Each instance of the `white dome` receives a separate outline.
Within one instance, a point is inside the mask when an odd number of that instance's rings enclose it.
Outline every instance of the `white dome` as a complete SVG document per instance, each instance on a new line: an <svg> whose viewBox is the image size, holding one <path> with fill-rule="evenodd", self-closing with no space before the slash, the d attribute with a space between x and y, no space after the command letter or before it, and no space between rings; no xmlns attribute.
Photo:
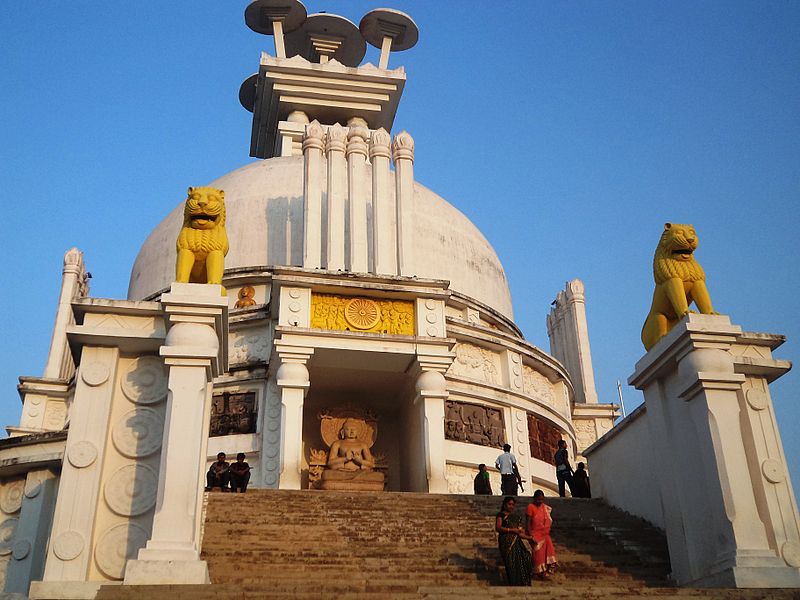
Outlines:
<svg viewBox="0 0 800 600"><path fill-rule="evenodd" d="M224 190L227 210L226 226L231 249L225 260L226 269L273 266L302 266L303 198L303 157L274 158L250 163L208 184ZM505 274L494 250L477 228L459 211L441 197L419 184L414 185L414 271L417 277L448 280L452 290L485 304L509 319L513 319L511 298ZM175 242L183 220L183 201L152 231L143 245L133 266L127 298L134 300L148 298L168 287L174 279L175 259Z"/></svg>

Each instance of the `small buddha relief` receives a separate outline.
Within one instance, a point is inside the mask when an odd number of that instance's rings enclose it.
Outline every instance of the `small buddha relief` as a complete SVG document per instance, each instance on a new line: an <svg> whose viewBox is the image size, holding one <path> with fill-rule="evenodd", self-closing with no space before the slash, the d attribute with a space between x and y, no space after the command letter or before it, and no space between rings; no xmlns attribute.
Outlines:
<svg viewBox="0 0 800 600"><path fill-rule="evenodd" d="M245 308L255 306L256 304L254 297L255 295L255 289L251 286L245 286L240 288L238 292L238 298L235 304L234 308L238 309L241 308Z"/></svg>
<svg viewBox="0 0 800 600"><path fill-rule="evenodd" d="M374 415L354 409L327 409L320 414L320 435L329 450L311 450L309 464L309 487L325 489L382 491L384 487L383 457L374 455L371 450L377 437L377 419Z"/></svg>

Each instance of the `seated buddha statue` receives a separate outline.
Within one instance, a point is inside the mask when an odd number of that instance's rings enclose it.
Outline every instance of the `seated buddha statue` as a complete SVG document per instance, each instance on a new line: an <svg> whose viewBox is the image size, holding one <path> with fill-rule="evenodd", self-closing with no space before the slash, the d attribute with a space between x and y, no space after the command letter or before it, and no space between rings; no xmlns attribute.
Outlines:
<svg viewBox="0 0 800 600"><path fill-rule="evenodd" d="M322 474L320 488L325 489L371 490L383 490L384 478L383 474L374 470L375 460L367 443L359 437L363 425L359 420L352 418L347 418L343 423L339 432L338 439L331 444L326 467Z"/></svg>

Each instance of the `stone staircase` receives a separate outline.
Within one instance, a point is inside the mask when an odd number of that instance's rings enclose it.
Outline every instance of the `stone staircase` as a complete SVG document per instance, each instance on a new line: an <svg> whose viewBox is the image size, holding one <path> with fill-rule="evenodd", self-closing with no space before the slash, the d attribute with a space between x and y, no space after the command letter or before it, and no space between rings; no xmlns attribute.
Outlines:
<svg viewBox="0 0 800 600"><path fill-rule="evenodd" d="M213 584L209 586L105 586L96 598L110 600L228 600L292 598L299 599L440 599L453 600L518 598L583 599L605 600L630 597L764 599L798 598L795 590L707 590L677 589L670 586L668 554L663 534L643 521L607 507L601 500L549 499L554 519L553 535L560 568L550 582L534 581L531 588L505 587L502 563L497 547L494 519L502 497L357 492L252 490L245 494L210 494L208 502L203 547ZM531 498L521 498L517 509L522 515Z"/></svg>

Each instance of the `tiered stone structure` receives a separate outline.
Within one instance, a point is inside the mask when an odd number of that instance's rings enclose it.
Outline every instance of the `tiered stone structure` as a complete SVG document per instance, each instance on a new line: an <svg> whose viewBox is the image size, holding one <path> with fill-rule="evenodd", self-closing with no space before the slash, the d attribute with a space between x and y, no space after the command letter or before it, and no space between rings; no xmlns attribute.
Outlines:
<svg viewBox="0 0 800 600"><path fill-rule="evenodd" d="M576 399L572 409L572 416L577 438L577 452L576 461L584 459L582 451L611 429L618 414L616 406L608 404L599 404L595 384L591 355L585 305L585 287L581 280L575 279L566 283L565 289L557 295L547 319L547 326L551 354L565 366L574 384Z"/></svg>

